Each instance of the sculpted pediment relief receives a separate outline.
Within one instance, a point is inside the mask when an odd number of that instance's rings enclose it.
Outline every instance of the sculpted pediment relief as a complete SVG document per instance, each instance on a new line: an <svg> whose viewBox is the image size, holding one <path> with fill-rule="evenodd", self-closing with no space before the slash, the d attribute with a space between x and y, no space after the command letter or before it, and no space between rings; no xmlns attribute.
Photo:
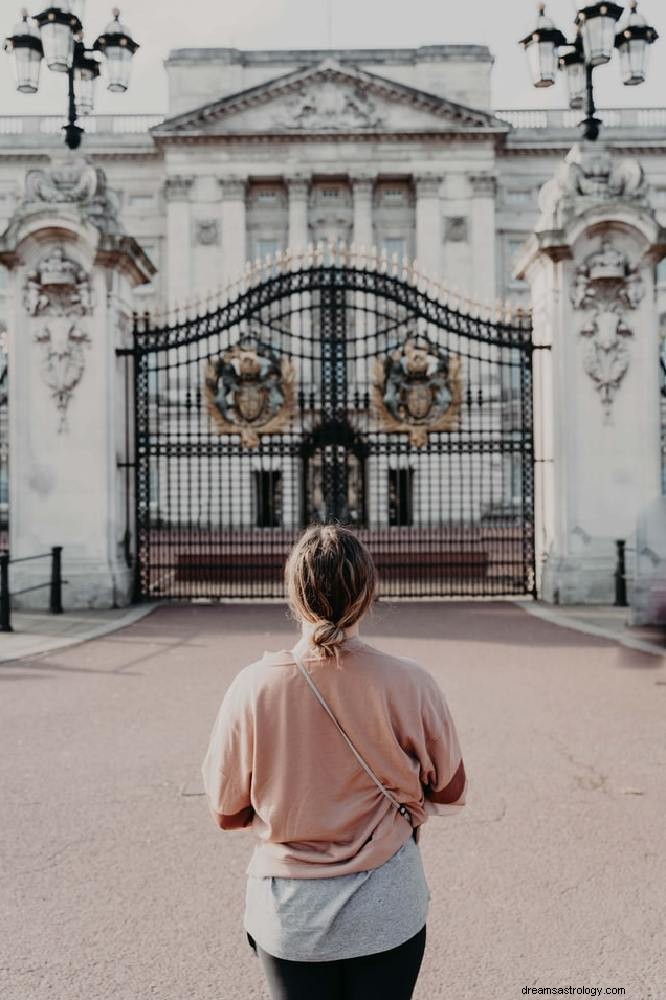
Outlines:
<svg viewBox="0 0 666 1000"><path fill-rule="evenodd" d="M326 133L406 131L505 132L509 127L488 113L463 106L367 72L328 61L317 67L298 71L167 120L152 130L154 137L176 139L180 136L256 133L297 134L301 132Z"/></svg>

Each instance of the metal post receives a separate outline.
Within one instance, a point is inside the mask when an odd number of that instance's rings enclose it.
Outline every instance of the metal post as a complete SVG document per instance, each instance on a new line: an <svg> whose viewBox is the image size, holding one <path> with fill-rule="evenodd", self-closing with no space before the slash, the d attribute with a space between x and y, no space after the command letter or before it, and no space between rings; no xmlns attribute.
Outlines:
<svg viewBox="0 0 666 1000"><path fill-rule="evenodd" d="M10 621L10 603L9 580L9 552L2 552L0 555L0 631L8 632L13 630Z"/></svg>
<svg viewBox="0 0 666 1000"><path fill-rule="evenodd" d="M72 66L68 69L68 123L64 128L66 144L70 150L77 149L81 144L82 135L84 130L75 124L77 117L74 90L74 67L76 63L76 53L84 48L81 42L75 42L75 55Z"/></svg>
<svg viewBox="0 0 666 1000"><path fill-rule="evenodd" d="M595 115L596 109L594 100L593 85L593 71L594 67L586 63L585 67L586 77L585 100L585 117L582 123L584 139L592 141L597 140L602 122Z"/></svg>
<svg viewBox="0 0 666 1000"><path fill-rule="evenodd" d="M62 546L57 546L51 548L51 554L52 558L51 563L50 598L50 607L49 609L52 614L63 614L62 599L62 581L61 560Z"/></svg>
<svg viewBox="0 0 666 1000"><path fill-rule="evenodd" d="M626 584L625 549L625 540L616 540L617 556L615 576L615 599L614 606L621 607L628 607Z"/></svg>

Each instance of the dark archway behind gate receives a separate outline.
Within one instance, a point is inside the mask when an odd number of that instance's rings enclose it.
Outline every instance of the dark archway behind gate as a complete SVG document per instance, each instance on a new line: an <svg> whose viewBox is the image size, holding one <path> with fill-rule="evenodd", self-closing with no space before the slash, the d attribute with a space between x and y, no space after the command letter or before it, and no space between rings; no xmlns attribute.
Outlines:
<svg viewBox="0 0 666 1000"><path fill-rule="evenodd" d="M404 275L382 273L372 268L331 265L275 268L214 311L162 327L137 317L133 349L125 353L134 369L136 598L209 599L283 597L282 573L286 552L305 524L335 520L352 525L371 546L387 596L480 596L534 593L534 498L531 323L526 315L510 322L472 314L421 290Z"/></svg>

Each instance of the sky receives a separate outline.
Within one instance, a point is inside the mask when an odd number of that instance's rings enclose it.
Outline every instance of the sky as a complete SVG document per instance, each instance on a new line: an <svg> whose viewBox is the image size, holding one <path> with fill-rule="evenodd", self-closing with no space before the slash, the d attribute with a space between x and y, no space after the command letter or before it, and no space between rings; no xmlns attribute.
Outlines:
<svg viewBox="0 0 666 1000"><path fill-rule="evenodd" d="M131 87L125 95L112 95L98 82L97 111L101 113L164 113L168 110L166 76L162 63L172 48L187 47L232 46L243 49L284 48L408 47L426 44L486 44L496 58L493 70L493 101L495 108L566 107L565 81L539 91L531 86L525 55L516 42L536 24L536 0L286 0L148 0L120 0L122 17L141 46L135 57ZM666 106L666 0L640 0L640 10L663 36L652 48L647 83L630 89L620 84L618 58L595 71L595 95L601 113L604 107ZM0 114L47 114L64 112L66 105L66 77L42 67L42 80L38 95L17 94L10 57L0 50ZM110 17L110 0L86 0L84 23L88 45L103 30ZM579 5L570 0L549 0L546 13L568 35ZM10 34L19 15L21 2L0 0L0 36ZM28 8L35 14L46 6L45 2Z"/></svg>

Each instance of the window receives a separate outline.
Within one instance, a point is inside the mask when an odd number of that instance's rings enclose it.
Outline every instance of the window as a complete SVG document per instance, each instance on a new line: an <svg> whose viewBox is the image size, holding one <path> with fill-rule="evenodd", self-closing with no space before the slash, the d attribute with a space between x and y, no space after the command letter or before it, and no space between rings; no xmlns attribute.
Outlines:
<svg viewBox="0 0 666 1000"><path fill-rule="evenodd" d="M141 248L154 266L159 269L159 251L157 242L150 240L146 242L139 240ZM149 294L155 291L155 279L157 275L154 275L149 283L142 285L137 285L133 292L140 294Z"/></svg>
<svg viewBox="0 0 666 1000"><path fill-rule="evenodd" d="M255 188L254 194L257 201L264 203L273 203L277 202L278 192L276 188L262 187L264 188Z"/></svg>
<svg viewBox="0 0 666 1000"><path fill-rule="evenodd" d="M508 285L515 288L526 288L526 281L514 277L514 269L524 246L526 237L522 237L511 238L507 240L506 249L506 280Z"/></svg>
<svg viewBox="0 0 666 1000"><path fill-rule="evenodd" d="M666 257L657 263L656 272L656 280L658 285L666 285ZM1 281L0 286L1 288Z"/></svg>
<svg viewBox="0 0 666 1000"><path fill-rule="evenodd" d="M274 258L277 253L281 251L281 245L279 240L274 238L262 238L256 240L255 249L255 257L263 261L269 255Z"/></svg>
<svg viewBox="0 0 666 1000"><path fill-rule="evenodd" d="M395 254L399 262L402 260L406 254L406 238L387 238L382 241L381 252L386 255L389 259L393 259Z"/></svg>
<svg viewBox="0 0 666 1000"><path fill-rule="evenodd" d="M324 186L320 189L322 198L329 200L336 199L340 198L341 192L341 188L336 186Z"/></svg>
<svg viewBox="0 0 666 1000"><path fill-rule="evenodd" d="M514 189L510 188L505 191L504 201L507 205L527 205L531 203L533 199L533 195L532 190L528 188L520 189Z"/></svg>
<svg viewBox="0 0 666 1000"><path fill-rule="evenodd" d="M254 480L254 525L261 528L278 527L282 524L282 503L281 472L277 470L255 470L253 474Z"/></svg>
<svg viewBox="0 0 666 1000"><path fill-rule="evenodd" d="M389 526L413 526L413 487L414 471L410 468L389 469L388 499L389 505Z"/></svg>
<svg viewBox="0 0 666 1000"><path fill-rule="evenodd" d="M154 203L154 196L151 194L134 194L129 196L128 208L140 211L146 210L152 207Z"/></svg>

